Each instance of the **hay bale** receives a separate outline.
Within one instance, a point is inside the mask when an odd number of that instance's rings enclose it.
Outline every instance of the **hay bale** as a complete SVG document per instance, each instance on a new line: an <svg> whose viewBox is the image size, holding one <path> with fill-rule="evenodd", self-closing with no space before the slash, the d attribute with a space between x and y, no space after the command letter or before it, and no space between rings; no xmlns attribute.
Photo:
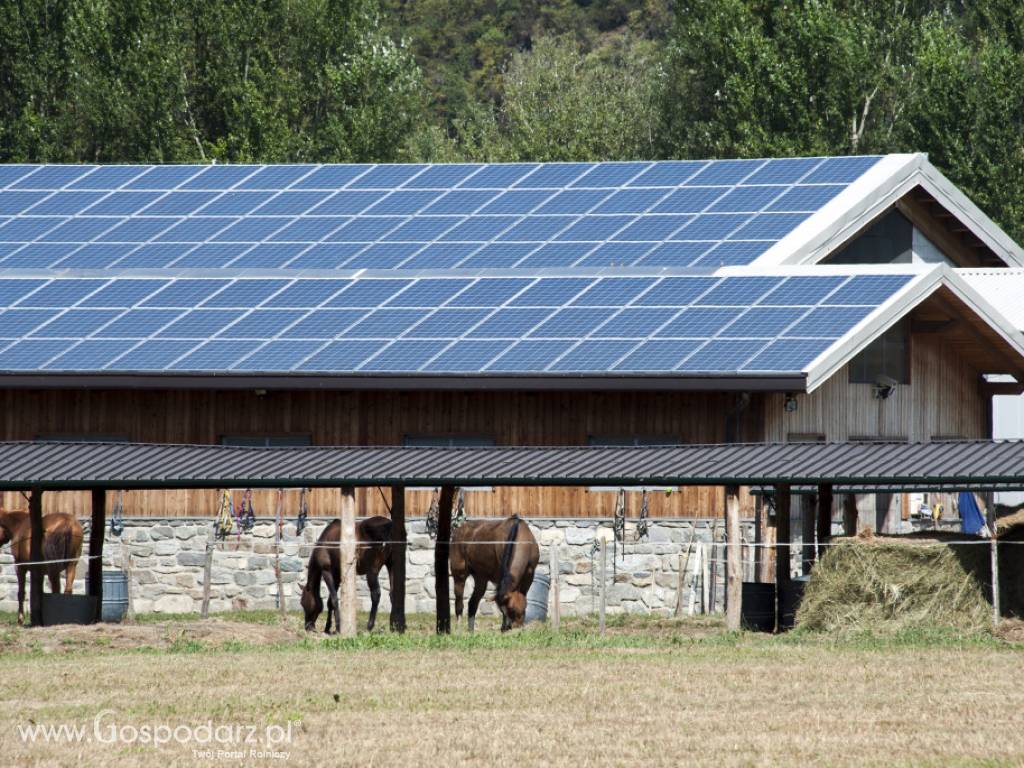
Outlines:
<svg viewBox="0 0 1024 768"><path fill-rule="evenodd" d="M916 628L946 626L967 631L981 630L990 622L989 547L949 543L953 539L962 541L969 538L961 534L934 533L916 536L837 539L813 569L797 617L797 626L819 631L890 633Z"/></svg>

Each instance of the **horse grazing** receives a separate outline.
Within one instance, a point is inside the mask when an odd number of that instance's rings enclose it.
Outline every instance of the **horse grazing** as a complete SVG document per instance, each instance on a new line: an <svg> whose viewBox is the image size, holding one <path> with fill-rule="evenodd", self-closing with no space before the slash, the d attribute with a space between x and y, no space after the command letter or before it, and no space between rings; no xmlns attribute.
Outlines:
<svg viewBox="0 0 1024 768"><path fill-rule="evenodd" d="M81 524L71 515L63 513L50 513L42 517L43 529L42 560L49 561L44 567L49 580L51 592L57 594L60 590L60 573L66 571L64 594L71 594L82 547L84 535ZM18 625L24 624L25 577L30 567L31 555L31 521L27 511L0 512L0 547L11 541L11 550L14 557L18 586Z"/></svg>
<svg viewBox="0 0 1024 768"><path fill-rule="evenodd" d="M307 569L307 580L302 590L301 604L305 614L305 630L315 631L315 622L324 608L320 592L321 579L328 589L328 611L325 632L331 634L332 615L335 622L336 630L340 633L340 614L338 602L338 591L340 583L340 521L336 518L325 529L319 538L310 556ZM371 609L367 627L368 632L374 628L381 592L378 573L384 565L388 566L389 590L393 584L393 570L391 564L393 549L390 543L392 524L390 519L376 515L356 523L356 571L358 575L365 575L371 596Z"/></svg>
<svg viewBox="0 0 1024 768"><path fill-rule="evenodd" d="M473 632L478 604L485 593L489 581L495 583L497 588L495 600L502 614L502 632L523 626L526 608L526 596L531 585L540 555L539 546L528 525L515 516L499 521L465 521L454 531L450 548L450 567L454 582L456 621L462 617L464 585L468 576L473 575L474 585L469 601L468 630Z"/></svg>

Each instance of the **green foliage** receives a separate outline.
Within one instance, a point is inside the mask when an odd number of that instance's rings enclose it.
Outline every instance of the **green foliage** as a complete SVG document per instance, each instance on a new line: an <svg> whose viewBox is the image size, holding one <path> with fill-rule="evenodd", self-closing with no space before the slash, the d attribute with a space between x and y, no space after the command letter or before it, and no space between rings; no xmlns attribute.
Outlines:
<svg viewBox="0 0 1024 768"><path fill-rule="evenodd" d="M25 0L0 6L0 160L9 161L269 161L365 161L394 159L421 114L419 73L410 55L380 29L374 5L364 0L305 0L246 2L239 0L66 0Z"/></svg>

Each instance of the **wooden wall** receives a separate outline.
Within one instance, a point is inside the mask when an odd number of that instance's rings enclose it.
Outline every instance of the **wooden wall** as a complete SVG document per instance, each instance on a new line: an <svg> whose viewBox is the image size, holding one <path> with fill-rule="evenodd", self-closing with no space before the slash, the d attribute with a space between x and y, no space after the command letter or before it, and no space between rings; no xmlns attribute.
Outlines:
<svg viewBox="0 0 1024 768"><path fill-rule="evenodd" d="M725 393L606 393L294 391L258 395L251 391L70 390L0 390L0 436L6 440L98 435L150 442L218 443L223 435L309 435L314 445L401 445L405 437L459 435L491 438L499 445L586 445L589 438L636 436L664 439L666 443L722 442L727 439L727 415L735 411L738 396ZM472 515L499 515L514 512L539 516L612 516L616 493L577 488L498 488L467 493L467 512ZM215 514L219 495L205 490L125 493L125 515L210 517ZM672 517L721 515L724 502L721 488L688 488L650 494L651 516ZM733 433L736 440L761 440L759 400L746 407ZM47 494L47 509L83 513L87 510L88 498L78 493ZM377 488L361 489L358 497L360 514L386 513L385 502ZM336 491L315 491L310 503L312 514L334 516L337 512ZM255 492L254 505L257 515L275 513L275 492ZM429 491L412 493L407 512L410 516L425 514L431 497ZM21 508L25 504L17 494L6 494L4 508ZM295 516L298 493L287 494L286 516ZM630 515L638 514L641 497L630 493Z"/></svg>
<svg viewBox="0 0 1024 768"><path fill-rule="evenodd" d="M784 394L772 393L765 396L765 435L769 441L787 441L791 435L821 434L830 442L862 438L887 438L912 441L927 441L939 438L988 438L988 400L979 390L980 373L955 354L949 344L938 333L913 336L911 347L911 372L909 385L899 385L890 397L885 400L874 398L872 384L852 384L848 382L848 370L845 366L813 393L797 396L798 408L796 412L784 412Z"/></svg>

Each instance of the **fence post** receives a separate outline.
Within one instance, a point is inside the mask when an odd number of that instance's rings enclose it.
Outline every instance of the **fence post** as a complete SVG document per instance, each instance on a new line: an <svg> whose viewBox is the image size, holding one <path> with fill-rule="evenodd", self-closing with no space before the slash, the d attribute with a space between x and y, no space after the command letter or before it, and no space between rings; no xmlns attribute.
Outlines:
<svg viewBox="0 0 1024 768"><path fill-rule="evenodd" d="M560 568L558 547L557 543L550 544L550 558L549 563L551 598L551 629L557 631L560 627L560 597L559 574Z"/></svg>
<svg viewBox="0 0 1024 768"><path fill-rule="evenodd" d="M101 621L103 594L102 559L105 534L105 504L106 492L102 489L93 489L91 496L91 518L88 553L89 557L87 566L88 578L88 594L95 598L95 610L93 622Z"/></svg>
<svg viewBox="0 0 1024 768"><path fill-rule="evenodd" d="M135 614L133 596L133 575L132 554L130 549L126 544L122 544L123 550L124 568L126 575L127 609L127 622L135 622Z"/></svg>
<svg viewBox="0 0 1024 768"><path fill-rule="evenodd" d="M742 547L740 531L740 509L738 488L730 487L726 489L726 538L725 542L726 552L726 626L729 631L738 631L741 627L743 565L742 558Z"/></svg>
<svg viewBox="0 0 1024 768"><path fill-rule="evenodd" d="M203 593L201 611L201 619L207 619L209 615L209 607L211 587L211 576L214 546L212 541L207 540L206 544L203 574Z"/></svg>
<svg viewBox="0 0 1024 768"><path fill-rule="evenodd" d="M706 542L701 542L701 563L702 613L705 615L711 614L713 607L709 604L710 592L710 588L709 577L710 573L709 562L709 544Z"/></svg>
<svg viewBox="0 0 1024 768"><path fill-rule="evenodd" d="M602 541L600 548L599 573L600 589L599 616L599 634L603 637L605 633L606 619L607 587L606 573L607 557L607 542Z"/></svg>
<svg viewBox="0 0 1024 768"><path fill-rule="evenodd" d="M702 556L702 550L699 545L695 552L695 565L691 576L688 580L689 586L688 595L687 614L692 617L695 612L695 606L697 597L696 592L697 590L698 576L701 570Z"/></svg>
<svg viewBox="0 0 1024 768"><path fill-rule="evenodd" d="M340 550L340 586L339 591L340 635L346 637L356 636L356 572L355 495L355 489L350 486L342 487L340 530L339 542Z"/></svg>
<svg viewBox="0 0 1024 768"><path fill-rule="evenodd" d="M287 611L285 601L285 594L280 560L281 556L281 550L283 543L283 503L284 493L283 489L278 489L277 518L275 532L275 557L274 562L275 578L277 589L278 608L279 612L282 617L286 616Z"/></svg>

